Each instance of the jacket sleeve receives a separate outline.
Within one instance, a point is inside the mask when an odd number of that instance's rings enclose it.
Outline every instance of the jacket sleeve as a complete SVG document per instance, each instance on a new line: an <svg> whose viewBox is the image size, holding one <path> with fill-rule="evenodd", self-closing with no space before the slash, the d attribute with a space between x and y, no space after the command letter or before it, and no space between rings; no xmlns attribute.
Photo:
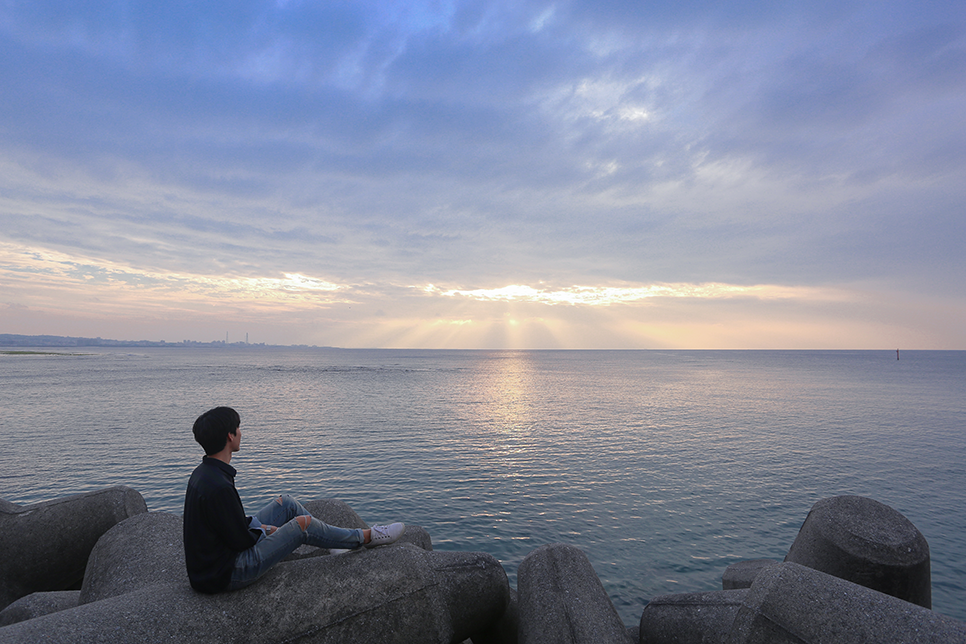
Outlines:
<svg viewBox="0 0 966 644"><path fill-rule="evenodd" d="M209 515L210 527L228 548L237 552L244 551L257 543L257 534L249 531L249 521L244 512L243 507L237 492L233 487L220 488L218 494L220 498L214 503L209 506L211 512Z"/></svg>

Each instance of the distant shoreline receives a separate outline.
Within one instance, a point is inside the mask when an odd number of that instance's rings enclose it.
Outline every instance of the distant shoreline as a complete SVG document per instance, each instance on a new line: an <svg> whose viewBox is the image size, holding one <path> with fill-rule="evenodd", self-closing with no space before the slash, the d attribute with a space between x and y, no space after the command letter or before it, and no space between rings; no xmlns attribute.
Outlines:
<svg viewBox="0 0 966 644"><path fill-rule="evenodd" d="M305 345L271 345L264 343L232 342L220 341L203 342L188 340L177 342L138 340L133 341L98 338L45 335L32 335L0 334L0 347L7 348L28 347L32 348L97 347L137 347L141 348L150 347L177 348L189 347L193 348L210 347L216 348L233 347L280 347L285 346L319 348L331 348Z"/></svg>
<svg viewBox="0 0 966 644"><path fill-rule="evenodd" d="M472 348L450 349L410 347L406 348L368 347L342 347L299 344L285 345L239 341L231 342L220 340L206 342L187 340L178 342L143 340L122 340L67 336L4 334L0 333L0 353L9 353L9 349L84 348L208 348L297 349L316 349L354 351L358 350L437 351L595 351L609 352L635 351L722 352L886 352L896 356L896 348L866 348L862 349L846 348L699 348L607 348L603 349L583 348ZM961 352L965 349L928 349L906 348L901 352Z"/></svg>
<svg viewBox="0 0 966 644"><path fill-rule="evenodd" d="M74 353L69 353L50 351L17 350L0 350L0 355L49 355L72 356L77 356L88 355L90 354Z"/></svg>

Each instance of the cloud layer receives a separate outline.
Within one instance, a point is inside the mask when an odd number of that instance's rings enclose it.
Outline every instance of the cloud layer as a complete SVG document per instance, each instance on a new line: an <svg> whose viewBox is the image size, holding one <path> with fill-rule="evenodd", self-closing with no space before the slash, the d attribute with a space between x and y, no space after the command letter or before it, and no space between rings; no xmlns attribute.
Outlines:
<svg viewBox="0 0 966 644"><path fill-rule="evenodd" d="M215 339L231 324L256 329L262 340L360 346L824 346L966 348L966 333L945 319L965 312L966 180L966 12L959 3L759 3L521 2L291 2L4 3L0 13L0 304L6 332L23 332L45 319L45 332L75 335L113 319L116 328L94 333L132 338ZM536 332L512 338L507 307L521 306Z"/></svg>

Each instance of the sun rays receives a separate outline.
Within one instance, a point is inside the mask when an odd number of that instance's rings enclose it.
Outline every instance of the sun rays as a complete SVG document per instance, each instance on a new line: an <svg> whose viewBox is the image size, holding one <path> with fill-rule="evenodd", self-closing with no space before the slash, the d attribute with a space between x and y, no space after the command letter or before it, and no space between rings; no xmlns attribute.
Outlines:
<svg viewBox="0 0 966 644"><path fill-rule="evenodd" d="M180 337L117 336L121 339L212 339L211 329L244 333L249 329L274 330L257 340L275 344L316 344L352 347L499 348L795 348L876 347L882 345L929 346L935 341L918 329L920 317L943 318L929 313L935 306L926 300L914 309L903 306L907 339L892 338L887 324L868 320L889 315L872 292L857 289L769 284L692 283L688 282L552 286L546 283L494 285L353 283L296 270L260 275L195 273L139 267L89 256L72 255L58 250L0 243L0 280L7 323L42 317L53 334L64 320L82 320L114 329L138 320L178 324Z"/></svg>

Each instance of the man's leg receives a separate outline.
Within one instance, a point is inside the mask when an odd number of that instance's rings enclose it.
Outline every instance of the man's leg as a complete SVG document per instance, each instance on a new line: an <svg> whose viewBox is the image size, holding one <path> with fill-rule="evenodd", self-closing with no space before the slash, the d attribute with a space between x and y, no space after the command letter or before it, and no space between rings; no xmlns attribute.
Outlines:
<svg viewBox="0 0 966 644"><path fill-rule="evenodd" d="M365 543L365 538L356 543L357 534L364 536L365 530L344 528L332 526L312 517L308 510L295 499L288 495L281 495L261 509L256 516L263 525L268 525L279 527L298 517L303 517L312 521L300 521L300 527L308 533L304 542L319 547L347 549L359 547Z"/></svg>
<svg viewBox="0 0 966 644"><path fill-rule="evenodd" d="M255 515L262 524L279 527L297 516L310 514L297 500L288 495L280 495L267 504L260 510Z"/></svg>
<svg viewBox="0 0 966 644"><path fill-rule="evenodd" d="M249 585L302 544L328 548L353 549L362 546L365 542L363 530L330 526L314 518L293 498L284 495L276 498L255 515L264 525L272 525L278 528L273 534L263 537L252 547L238 555L228 590L234 590Z"/></svg>

